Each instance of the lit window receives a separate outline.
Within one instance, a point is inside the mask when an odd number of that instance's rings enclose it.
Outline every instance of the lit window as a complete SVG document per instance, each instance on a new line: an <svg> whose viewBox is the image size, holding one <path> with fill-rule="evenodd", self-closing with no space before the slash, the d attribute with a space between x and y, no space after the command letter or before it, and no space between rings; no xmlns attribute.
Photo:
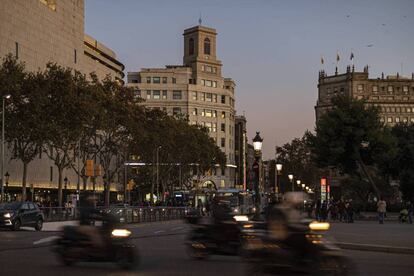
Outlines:
<svg viewBox="0 0 414 276"><path fill-rule="evenodd" d="M210 122L206 122L205 125L205 127L207 127L210 133L211 131L212 133L212 123Z"/></svg>
<svg viewBox="0 0 414 276"><path fill-rule="evenodd" d="M403 86L403 92L408 92L409 90L408 86Z"/></svg>
<svg viewBox="0 0 414 276"><path fill-rule="evenodd" d="M161 94L160 90L154 90L153 93L153 99L159 100L161 95Z"/></svg>
<svg viewBox="0 0 414 276"><path fill-rule="evenodd" d="M388 123L392 123L393 122L393 118L392 117L388 117L387 120Z"/></svg>
<svg viewBox="0 0 414 276"><path fill-rule="evenodd" d="M203 108L201 115L203 118L205 115L205 110Z"/></svg>
<svg viewBox="0 0 414 276"><path fill-rule="evenodd" d="M399 123L400 122L400 118L398 117L396 117L395 120L396 123Z"/></svg>
<svg viewBox="0 0 414 276"><path fill-rule="evenodd" d="M56 11L56 0L39 0L41 3L45 5L50 9L54 11Z"/></svg>
<svg viewBox="0 0 414 276"><path fill-rule="evenodd" d="M217 123L213 123L212 128L212 132L217 132Z"/></svg>
<svg viewBox="0 0 414 276"><path fill-rule="evenodd" d="M414 117L413 117L411 118L410 119L411 123L414 123Z"/></svg>
<svg viewBox="0 0 414 276"><path fill-rule="evenodd" d="M181 100L182 98L182 94L181 90L174 90L173 93L173 100Z"/></svg>
<svg viewBox="0 0 414 276"><path fill-rule="evenodd" d="M407 123L408 121L408 117L404 117L403 120L404 123Z"/></svg>
<svg viewBox="0 0 414 276"><path fill-rule="evenodd" d="M192 98L195 102L197 99L197 92L192 92Z"/></svg>
<svg viewBox="0 0 414 276"><path fill-rule="evenodd" d="M206 111L205 109L205 116L208 117L212 117L212 110L207 109Z"/></svg>
<svg viewBox="0 0 414 276"><path fill-rule="evenodd" d="M215 89L217 86L217 81L213 81L212 84L214 85L212 85Z"/></svg>
<svg viewBox="0 0 414 276"><path fill-rule="evenodd" d="M160 77L153 77L153 83L155 84L159 84L160 82Z"/></svg>
<svg viewBox="0 0 414 276"><path fill-rule="evenodd" d="M212 93L206 93L206 101L208 102L212 102Z"/></svg>
<svg viewBox="0 0 414 276"><path fill-rule="evenodd" d="M146 93L147 94L146 97L147 99L151 99L151 90L147 90Z"/></svg>
<svg viewBox="0 0 414 276"><path fill-rule="evenodd" d="M226 116L225 111L222 111L221 116L222 119L226 118Z"/></svg>
<svg viewBox="0 0 414 276"><path fill-rule="evenodd" d="M215 110L213 110L213 114L212 112L214 118L217 117L217 111Z"/></svg>
<svg viewBox="0 0 414 276"><path fill-rule="evenodd" d="M167 99L167 90L163 90L162 93L162 99L165 99L163 100Z"/></svg>
<svg viewBox="0 0 414 276"><path fill-rule="evenodd" d="M199 115L198 114L198 112L197 108L194 108L193 111L192 115L193 114L195 116Z"/></svg>
<svg viewBox="0 0 414 276"><path fill-rule="evenodd" d="M210 87L212 87L212 81L210 80L205 80L205 86Z"/></svg>

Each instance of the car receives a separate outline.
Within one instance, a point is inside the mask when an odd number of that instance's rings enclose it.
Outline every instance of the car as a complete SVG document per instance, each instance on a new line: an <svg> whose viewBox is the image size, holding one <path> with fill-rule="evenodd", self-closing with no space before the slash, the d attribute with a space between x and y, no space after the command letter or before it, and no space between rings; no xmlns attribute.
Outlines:
<svg viewBox="0 0 414 276"><path fill-rule="evenodd" d="M43 214L37 205L31 202L8 202L0 204L0 227L4 228L8 228L12 230L19 230L23 226L34 227L36 231L40 231L43 226L44 218Z"/></svg>

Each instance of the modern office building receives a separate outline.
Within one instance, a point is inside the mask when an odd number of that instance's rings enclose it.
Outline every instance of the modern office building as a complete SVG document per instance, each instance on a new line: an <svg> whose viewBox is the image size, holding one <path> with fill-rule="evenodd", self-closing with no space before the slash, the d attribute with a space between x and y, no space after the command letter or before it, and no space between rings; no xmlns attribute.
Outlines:
<svg viewBox="0 0 414 276"><path fill-rule="evenodd" d="M379 78L369 78L368 66L366 66L362 72L355 72L354 67L348 66L346 72L342 74L338 74L337 69L334 75L329 76L323 71L319 71L318 96L318 100L315 108L317 121L328 109L332 108L331 98L337 95L344 95L358 99L364 99L367 104L379 107L380 113L380 120L390 126L400 122L409 122L414 123L414 73L410 78L402 76L398 74L385 77L383 73Z"/></svg>
<svg viewBox="0 0 414 276"><path fill-rule="evenodd" d="M143 104L150 108L161 109L171 115L186 116L191 124L198 124L208 128L211 136L227 157L227 165L225 170L217 169L215 175L202 179L206 183L211 180L218 188L233 187L236 169L235 160L235 82L230 78L223 78L222 73L222 62L217 58L216 43L217 30L200 25L184 30L184 44L183 65L168 65L164 68L147 68L137 72L128 72L127 85L134 88L137 95L146 100Z"/></svg>
<svg viewBox="0 0 414 276"><path fill-rule="evenodd" d="M27 69L33 71L44 68L48 62L54 62L60 65L78 70L88 75L94 71L101 80L108 74L122 83L124 65L118 61L114 52L110 49L84 32L84 0L67 0L63 1L53 0L2 0L0 7L0 59L10 53L25 63Z"/></svg>
<svg viewBox="0 0 414 276"><path fill-rule="evenodd" d="M117 60L116 53L84 32L84 0L2 0L0 6L0 60L8 54L12 54L20 61L24 62L27 70L34 71L45 68L48 62L54 62L61 66L68 67L78 70L88 75L94 71L100 80L108 75L122 83L124 66L121 62ZM28 193L29 199L33 193L44 196L56 194L57 184L57 170L52 161L43 154L29 164L27 179ZM10 159L10 152L6 152L6 158L5 171L8 175L6 192L18 198L21 191L22 175L22 166L20 162ZM66 186L68 194L74 192L77 187L77 175L71 170L64 170L64 176L67 180ZM102 179L97 179L97 190L103 190ZM116 182L111 187L112 192L119 189ZM87 189L91 189L91 184Z"/></svg>

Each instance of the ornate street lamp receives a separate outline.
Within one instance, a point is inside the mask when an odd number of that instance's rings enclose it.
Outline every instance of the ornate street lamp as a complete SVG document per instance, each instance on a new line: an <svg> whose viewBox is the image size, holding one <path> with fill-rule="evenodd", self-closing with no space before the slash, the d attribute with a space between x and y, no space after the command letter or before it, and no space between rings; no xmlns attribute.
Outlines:
<svg viewBox="0 0 414 276"><path fill-rule="evenodd" d="M253 139L253 145L255 153L255 161L253 165L253 169L255 172L256 179L254 188L255 192L255 197L256 211L260 213L260 187L259 189L260 183L260 170L261 152L263 140L260 136L260 132L256 132L256 136Z"/></svg>
<svg viewBox="0 0 414 276"><path fill-rule="evenodd" d="M297 185L300 187L301 181L302 180L297 179L299 180L296 180Z"/></svg>
<svg viewBox="0 0 414 276"><path fill-rule="evenodd" d="M292 189L291 187L292 193L294 190L294 186L293 182L294 176L293 174L289 174L288 177L291 183L291 185Z"/></svg>
<svg viewBox="0 0 414 276"><path fill-rule="evenodd" d="M276 179L275 184L275 196L278 192L279 194L280 182L280 177L282 169L282 164L277 163L276 166L276 171L275 175Z"/></svg>
<svg viewBox="0 0 414 276"><path fill-rule="evenodd" d="M256 132L256 136L253 139L253 146L255 151L261 151L263 142L263 140L260 136L260 132Z"/></svg>
<svg viewBox="0 0 414 276"><path fill-rule="evenodd" d="M0 172L2 177L1 178L1 202L5 201L4 200L4 165L5 153L4 149L5 139L5 100L10 99L11 95L9 94L2 96L2 133L1 152L2 156L1 157L1 170Z"/></svg>

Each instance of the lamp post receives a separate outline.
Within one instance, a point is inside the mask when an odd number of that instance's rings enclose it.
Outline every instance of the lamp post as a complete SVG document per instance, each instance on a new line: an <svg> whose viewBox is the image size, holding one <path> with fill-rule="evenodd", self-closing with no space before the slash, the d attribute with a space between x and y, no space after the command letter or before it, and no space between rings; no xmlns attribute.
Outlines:
<svg viewBox="0 0 414 276"><path fill-rule="evenodd" d="M253 168L255 172L256 175L255 180L256 178L255 184L256 184L254 188L255 192L255 197L256 211L260 213L260 169L261 153L263 140L260 136L260 132L256 132L256 136L253 139L253 144L255 155L255 163L253 164Z"/></svg>
<svg viewBox="0 0 414 276"><path fill-rule="evenodd" d="M5 176L5 182L6 188L8 188L10 173L9 175L8 171L6 171Z"/></svg>
<svg viewBox="0 0 414 276"><path fill-rule="evenodd" d="M5 152L4 154L5 135L5 100L10 98L12 96L9 94L2 96L2 138L1 151L2 155L1 166L1 170L0 172L2 177L1 178L1 202L5 201L4 200L4 159Z"/></svg>
<svg viewBox="0 0 414 276"><path fill-rule="evenodd" d="M289 180L291 183L291 189L293 193L294 190L294 186L293 182L294 176L293 174L289 174L288 176Z"/></svg>
<svg viewBox="0 0 414 276"><path fill-rule="evenodd" d="M301 185L301 180L297 179L299 180L296 180L296 183L299 187L299 191L301 186L300 183Z"/></svg>
<svg viewBox="0 0 414 276"><path fill-rule="evenodd" d="M68 181L68 179L65 175L64 182L64 202L66 202L67 187Z"/></svg>
<svg viewBox="0 0 414 276"><path fill-rule="evenodd" d="M305 190L305 188L306 184L302 183L301 185L303 190Z"/></svg>
<svg viewBox="0 0 414 276"><path fill-rule="evenodd" d="M276 170L275 175L276 179L275 184L275 197L278 193L279 195L280 184L279 186L279 181L282 168L282 164L277 163L276 166Z"/></svg>

